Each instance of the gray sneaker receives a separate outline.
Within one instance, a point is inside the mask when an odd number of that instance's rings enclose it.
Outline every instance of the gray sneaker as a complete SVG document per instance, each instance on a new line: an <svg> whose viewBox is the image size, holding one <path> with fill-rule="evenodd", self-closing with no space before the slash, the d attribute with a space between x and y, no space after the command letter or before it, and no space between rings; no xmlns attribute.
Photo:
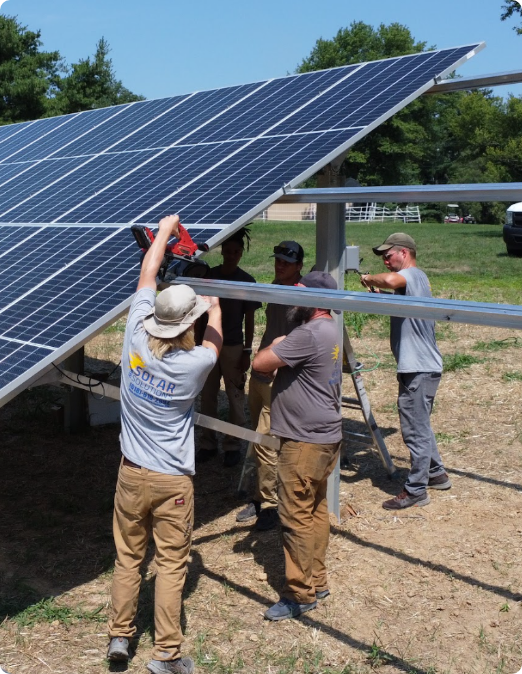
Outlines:
<svg viewBox="0 0 522 674"><path fill-rule="evenodd" d="M107 659L113 662L122 661L127 661L129 658L129 640L124 637L112 637L110 641L107 654Z"/></svg>
<svg viewBox="0 0 522 674"><path fill-rule="evenodd" d="M432 489L441 490L446 490L451 488L452 484L450 479L447 473L443 473L435 477L429 479L427 487Z"/></svg>
<svg viewBox="0 0 522 674"><path fill-rule="evenodd" d="M192 674L194 671L194 661L190 658L177 658L179 659L169 661L151 660L147 665L147 669L154 674Z"/></svg>
<svg viewBox="0 0 522 674"><path fill-rule="evenodd" d="M255 500L251 502L236 515L236 522L245 522L258 517L260 512L260 503Z"/></svg>
<svg viewBox="0 0 522 674"><path fill-rule="evenodd" d="M418 496L412 496L404 489L400 494L393 498L383 502L382 507L388 510L399 510L414 506L419 507L427 505L430 503L430 498L426 491Z"/></svg>
<svg viewBox="0 0 522 674"><path fill-rule="evenodd" d="M263 614L265 618L272 621L278 621L291 618L295 618L310 610L317 608L317 601L306 604L301 604L283 597Z"/></svg>

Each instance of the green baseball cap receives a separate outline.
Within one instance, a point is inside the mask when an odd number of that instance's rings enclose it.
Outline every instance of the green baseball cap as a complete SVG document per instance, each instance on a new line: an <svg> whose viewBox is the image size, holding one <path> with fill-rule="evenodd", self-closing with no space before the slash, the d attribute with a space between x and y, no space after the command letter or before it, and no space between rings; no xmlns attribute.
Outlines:
<svg viewBox="0 0 522 674"><path fill-rule="evenodd" d="M377 255L383 255L387 251L393 247L403 247L411 249L416 252L416 243L412 237L404 233L394 233L386 238L386 239L380 246L372 248L373 252Z"/></svg>

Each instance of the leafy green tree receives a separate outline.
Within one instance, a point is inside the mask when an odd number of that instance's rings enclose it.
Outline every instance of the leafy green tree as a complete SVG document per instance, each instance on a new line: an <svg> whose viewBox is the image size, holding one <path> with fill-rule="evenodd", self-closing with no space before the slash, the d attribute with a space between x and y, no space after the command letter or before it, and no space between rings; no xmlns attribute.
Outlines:
<svg viewBox="0 0 522 674"><path fill-rule="evenodd" d="M501 20L503 21L508 19L517 14L522 16L522 7L517 0L506 0L502 8ZM522 35L522 24L519 26L515 26L514 29L519 35Z"/></svg>
<svg viewBox="0 0 522 674"><path fill-rule="evenodd" d="M110 48L106 39L102 38L98 42L94 56L83 59L69 68L66 76L61 78L57 84L58 91L49 104L48 115L65 114L96 108L105 107L141 100L144 98L134 94L124 86L121 81L116 78L111 58L109 58Z"/></svg>
<svg viewBox="0 0 522 674"><path fill-rule="evenodd" d="M56 51L50 52L41 51L40 31L30 31L18 22L16 18L0 15L0 124L17 122L35 119L45 115L48 104L48 97L56 90L61 64L60 54Z"/></svg>

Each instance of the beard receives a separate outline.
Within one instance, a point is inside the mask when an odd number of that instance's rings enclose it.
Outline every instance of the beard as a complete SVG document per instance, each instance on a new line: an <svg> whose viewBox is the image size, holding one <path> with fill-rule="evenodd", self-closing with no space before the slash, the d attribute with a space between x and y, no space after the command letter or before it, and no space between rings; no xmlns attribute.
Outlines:
<svg viewBox="0 0 522 674"><path fill-rule="evenodd" d="M288 321L294 323L299 324L307 323L311 318L315 311L314 307L305 307L295 306L287 309L287 317Z"/></svg>

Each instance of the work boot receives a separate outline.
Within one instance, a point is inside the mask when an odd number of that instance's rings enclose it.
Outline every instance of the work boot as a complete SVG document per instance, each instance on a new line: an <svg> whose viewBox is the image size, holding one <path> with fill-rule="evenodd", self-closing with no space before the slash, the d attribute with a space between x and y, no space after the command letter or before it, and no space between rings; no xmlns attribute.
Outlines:
<svg viewBox="0 0 522 674"><path fill-rule="evenodd" d="M260 503L254 500L251 502L236 515L236 522L245 522L258 517L260 512Z"/></svg>
<svg viewBox="0 0 522 674"><path fill-rule="evenodd" d="M276 621L297 617L304 613L317 607L317 601L305 604L300 604L284 597L265 612L264 617L269 620Z"/></svg>
<svg viewBox="0 0 522 674"><path fill-rule="evenodd" d="M194 661L190 658L177 658L179 659L169 661L151 660L147 665L147 669L154 674L192 674L194 671Z"/></svg>
<svg viewBox="0 0 522 674"><path fill-rule="evenodd" d="M127 661L129 658L129 640L124 637L112 637L110 641L107 654L107 659L113 662L122 661Z"/></svg>
<svg viewBox="0 0 522 674"><path fill-rule="evenodd" d="M260 512L255 526L257 530L262 531L266 531L271 529L275 527L279 524L279 517L277 509L278 508L273 507L264 509Z"/></svg>
<svg viewBox="0 0 522 674"><path fill-rule="evenodd" d="M439 490L446 490L451 488L452 484L450 479L447 473L442 474L428 480L428 488Z"/></svg>
<svg viewBox="0 0 522 674"><path fill-rule="evenodd" d="M393 498L382 503L382 508L389 510L399 510L414 506L419 507L427 505L430 503L430 498L426 491L425 491L418 496L412 496L404 489L400 494Z"/></svg>

